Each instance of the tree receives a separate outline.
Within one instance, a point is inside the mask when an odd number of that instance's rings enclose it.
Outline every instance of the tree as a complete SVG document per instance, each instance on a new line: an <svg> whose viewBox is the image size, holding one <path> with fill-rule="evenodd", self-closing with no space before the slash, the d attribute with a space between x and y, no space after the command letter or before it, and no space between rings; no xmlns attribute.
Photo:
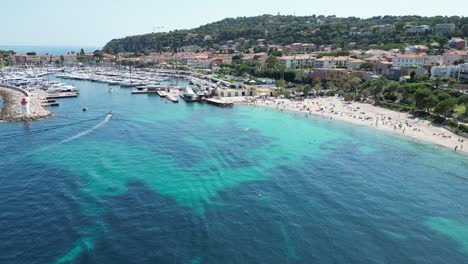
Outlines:
<svg viewBox="0 0 468 264"><path fill-rule="evenodd" d="M37 55L36 52L27 52L26 55L33 56Z"/></svg>
<svg viewBox="0 0 468 264"><path fill-rule="evenodd" d="M406 85L399 85L397 90L400 95L401 95L401 99L400 102L405 103L407 103L409 100L409 89L410 89L408 84L404 84Z"/></svg>
<svg viewBox="0 0 468 264"><path fill-rule="evenodd" d="M451 98L450 94L449 94L445 92L441 92L443 93L439 93L437 96L437 100L440 101L441 101Z"/></svg>
<svg viewBox="0 0 468 264"><path fill-rule="evenodd" d="M270 68L275 68L277 66L278 62L278 61L277 57L273 56L271 56L267 58L266 63L267 67Z"/></svg>
<svg viewBox="0 0 468 264"><path fill-rule="evenodd" d="M314 88L315 89L318 91L318 90L322 90L323 86L322 87L322 82L320 78L316 78L313 80Z"/></svg>
<svg viewBox="0 0 468 264"><path fill-rule="evenodd" d="M416 72L412 71L410 74L410 78L411 82L414 82L415 80Z"/></svg>
<svg viewBox="0 0 468 264"><path fill-rule="evenodd" d="M435 107L434 106L434 111L435 113L444 115L446 117L448 116L449 112L451 112L454 108L456 104L456 100L453 98L447 98L449 99L445 99L437 103Z"/></svg>
<svg viewBox="0 0 468 264"><path fill-rule="evenodd" d="M93 59L97 62L98 62L102 61L103 57L103 53L101 51L97 50L93 52Z"/></svg>
<svg viewBox="0 0 468 264"><path fill-rule="evenodd" d="M465 94L463 95L458 98L458 102L459 104L463 104L465 107L465 111L464 115L467 116L468 116L468 94Z"/></svg>
<svg viewBox="0 0 468 264"><path fill-rule="evenodd" d="M433 80L433 84L437 90L438 88L439 90L439 87L442 81L440 78L437 78Z"/></svg>
<svg viewBox="0 0 468 264"><path fill-rule="evenodd" d="M454 65L464 64L465 62L465 60L464 59L460 59L453 62Z"/></svg>
<svg viewBox="0 0 468 264"><path fill-rule="evenodd" d="M356 101L358 91L359 89L360 83L361 85L361 80L358 78L356 77L350 80L352 81L349 82L349 86L350 92L353 92L354 94L354 98Z"/></svg>
<svg viewBox="0 0 468 264"><path fill-rule="evenodd" d="M79 53L80 56L84 56L85 54L84 49L81 49Z"/></svg>
<svg viewBox="0 0 468 264"><path fill-rule="evenodd" d="M369 62L364 62L366 63L362 63L360 67L360 71L361 70L371 71L373 68L373 63Z"/></svg>
<svg viewBox="0 0 468 264"><path fill-rule="evenodd" d="M281 79L280 80L276 80L276 86L279 88L284 88L286 85L285 81Z"/></svg>
<svg viewBox="0 0 468 264"><path fill-rule="evenodd" d="M436 100L431 90L427 88L419 88L415 91L414 96L415 104L416 108L420 109L424 109L429 113L430 113L430 109L436 104Z"/></svg>
<svg viewBox="0 0 468 264"><path fill-rule="evenodd" d="M380 99L383 88L384 87L386 83L386 79L382 78L380 78L376 80L370 82L368 90L373 97L374 101L374 104L377 104Z"/></svg>
<svg viewBox="0 0 468 264"><path fill-rule="evenodd" d="M390 82L384 86L383 90L384 94L384 98L387 100L394 101L396 101L397 98L395 94L399 86L398 82L394 81L392 81Z"/></svg>
<svg viewBox="0 0 468 264"><path fill-rule="evenodd" d="M328 81L327 84L327 88L332 91L336 91L337 89L337 87L333 81Z"/></svg>
<svg viewBox="0 0 468 264"><path fill-rule="evenodd" d="M311 88L312 87L308 84L305 84L302 88L302 90L305 96L307 96Z"/></svg>

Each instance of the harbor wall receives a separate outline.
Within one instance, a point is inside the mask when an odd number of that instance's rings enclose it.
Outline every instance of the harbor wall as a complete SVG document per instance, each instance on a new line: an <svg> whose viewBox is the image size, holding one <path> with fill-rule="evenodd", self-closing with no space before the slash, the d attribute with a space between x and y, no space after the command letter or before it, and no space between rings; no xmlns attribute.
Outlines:
<svg viewBox="0 0 468 264"><path fill-rule="evenodd" d="M41 100L37 97L32 97L25 91L20 88L7 86L2 85L4 86L0 86L0 96L2 99L3 105L0 111L0 120L4 121L13 122L22 122L31 121L48 117L53 115L41 105ZM28 104L23 107L21 102L24 97L27 100Z"/></svg>

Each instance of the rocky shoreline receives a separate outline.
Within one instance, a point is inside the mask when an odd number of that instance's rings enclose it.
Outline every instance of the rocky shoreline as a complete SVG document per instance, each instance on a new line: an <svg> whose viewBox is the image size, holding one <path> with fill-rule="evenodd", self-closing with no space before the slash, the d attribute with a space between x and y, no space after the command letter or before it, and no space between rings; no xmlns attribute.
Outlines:
<svg viewBox="0 0 468 264"><path fill-rule="evenodd" d="M24 114L22 109L21 100L26 96L18 91L5 87L0 87L0 96L3 102L3 106L0 113L0 120L8 122L28 122L46 118L51 116L53 114L42 106L40 98L36 97L28 97L29 103L30 114Z"/></svg>

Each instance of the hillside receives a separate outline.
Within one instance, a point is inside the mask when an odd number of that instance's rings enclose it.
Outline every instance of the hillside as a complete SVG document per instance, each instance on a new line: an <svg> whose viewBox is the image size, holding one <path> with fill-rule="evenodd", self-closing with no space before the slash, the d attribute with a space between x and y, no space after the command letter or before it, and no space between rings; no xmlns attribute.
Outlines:
<svg viewBox="0 0 468 264"><path fill-rule="evenodd" d="M340 18L333 16L282 16L265 15L254 17L247 17L229 18L189 30L179 30L163 33L153 33L127 37L120 39L115 39L106 44L103 50L110 53L125 52L156 51L176 49L189 45L196 45L204 48L215 47L226 44L228 41L243 38L250 40L238 48L251 47L257 39L265 39L268 44L288 45L296 42L335 45L338 47L343 46L353 41L358 47L365 48L371 45L379 45L388 44L396 46L406 43L411 44L427 44L435 42L440 42L452 36L463 37L468 37L468 18L455 16L449 17L392 16L376 17L364 19L354 17ZM436 35L433 31L434 26L439 23L453 23L456 27L454 32L449 36ZM418 34L406 33L405 25L429 25L432 29L425 33ZM391 24L390 30L370 27ZM363 32L360 34L350 34L350 32Z"/></svg>

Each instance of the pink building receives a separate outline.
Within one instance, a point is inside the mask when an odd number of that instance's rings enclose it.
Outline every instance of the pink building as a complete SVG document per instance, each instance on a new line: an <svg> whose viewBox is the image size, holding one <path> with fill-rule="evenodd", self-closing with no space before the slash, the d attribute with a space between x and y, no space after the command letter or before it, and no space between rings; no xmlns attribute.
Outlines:
<svg viewBox="0 0 468 264"><path fill-rule="evenodd" d="M340 69L320 68L316 68L308 74L311 80L318 78L323 81L337 81L342 80L344 76L348 74L348 70L344 69Z"/></svg>

